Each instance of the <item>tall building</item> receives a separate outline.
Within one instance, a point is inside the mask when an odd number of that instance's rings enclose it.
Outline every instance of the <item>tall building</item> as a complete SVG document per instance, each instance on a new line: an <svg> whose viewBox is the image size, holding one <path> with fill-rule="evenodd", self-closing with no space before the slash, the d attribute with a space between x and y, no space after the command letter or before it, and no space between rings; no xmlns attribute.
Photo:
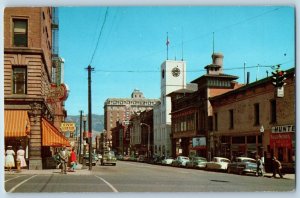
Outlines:
<svg viewBox="0 0 300 198"><path fill-rule="evenodd" d="M163 155L167 156L171 155L171 142L170 138L171 130L171 98L167 95L175 90L182 89L186 88L186 61L181 61L167 60L161 64L161 93L160 102L155 105L153 110L154 138L154 154L161 156Z"/></svg>
<svg viewBox="0 0 300 198"><path fill-rule="evenodd" d="M108 141L112 141L113 137L112 136L112 130L115 126L116 128L116 123L122 123L128 125L132 114L136 112L141 112L143 111L152 109L155 103L156 103L160 100L154 99L149 99L145 98L143 93L139 90L135 88L131 95L131 98L109 98L105 101L104 106L104 128L107 132L107 135Z"/></svg>
<svg viewBox="0 0 300 198"><path fill-rule="evenodd" d="M58 58L58 46L53 39L58 30L58 24L56 20L58 16L56 8L47 7L37 8L6 8L4 14L4 101L5 105L4 120L5 126L4 128L5 146L11 145L15 151L21 146L26 149L26 159L28 163L29 169L39 169L46 168L48 161L51 157L53 150L57 147L70 145L68 141L60 132L59 126L66 116L66 111L64 108L64 101L67 96L67 91L66 87L58 82L62 74L58 68L61 68L61 61L53 60ZM62 92L58 92L57 86L61 88ZM60 98L56 97L58 93ZM57 78L53 78L56 74Z"/></svg>

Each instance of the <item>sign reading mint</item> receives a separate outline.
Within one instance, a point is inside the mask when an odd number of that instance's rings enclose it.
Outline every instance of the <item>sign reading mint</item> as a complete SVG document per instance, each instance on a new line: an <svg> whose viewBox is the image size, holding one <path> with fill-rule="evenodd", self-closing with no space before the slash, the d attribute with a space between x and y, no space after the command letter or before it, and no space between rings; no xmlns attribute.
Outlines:
<svg viewBox="0 0 300 198"><path fill-rule="evenodd" d="M284 125L282 126L278 126L272 127L272 133L282 133L291 132L295 132L295 126L293 125Z"/></svg>

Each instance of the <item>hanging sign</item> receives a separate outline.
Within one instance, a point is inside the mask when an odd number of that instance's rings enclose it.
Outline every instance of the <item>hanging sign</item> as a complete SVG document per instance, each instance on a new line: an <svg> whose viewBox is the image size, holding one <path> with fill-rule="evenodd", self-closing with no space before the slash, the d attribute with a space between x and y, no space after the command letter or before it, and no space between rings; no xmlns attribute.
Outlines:
<svg viewBox="0 0 300 198"><path fill-rule="evenodd" d="M51 84L50 87L49 93L47 94L46 99L48 103L53 103L57 102L64 101L66 100L68 95L67 88L65 84L55 85L57 84Z"/></svg>
<svg viewBox="0 0 300 198"><path fill-rule="evenodd" d="M71 123L70 122L66 123L61 123L61 127L60 127L62 132L75 132L76 128L76 127L75 123Z"/></svg>

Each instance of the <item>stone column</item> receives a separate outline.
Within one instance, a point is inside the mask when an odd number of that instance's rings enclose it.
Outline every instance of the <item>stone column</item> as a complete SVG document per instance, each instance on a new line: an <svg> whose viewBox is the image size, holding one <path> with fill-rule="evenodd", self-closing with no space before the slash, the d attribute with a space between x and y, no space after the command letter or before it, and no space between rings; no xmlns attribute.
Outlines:
<svg viewBox="0 0 300 198"><path fill-rule="evenodd" d="M31 127L29 143L29 169L32 170L41 170L42 168L42 134L41 117L42 109L41 104L34 102L34 103L29 106L31 106L31 110L29 114L30 118Z"/></svg>

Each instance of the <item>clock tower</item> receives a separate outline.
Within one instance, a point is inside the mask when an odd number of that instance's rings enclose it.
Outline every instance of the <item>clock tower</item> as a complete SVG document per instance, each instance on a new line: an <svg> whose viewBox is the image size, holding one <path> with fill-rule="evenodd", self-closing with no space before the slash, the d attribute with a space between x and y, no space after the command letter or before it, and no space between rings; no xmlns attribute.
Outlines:
<svg viewBox="0 0 300 198"><path fill-rule="evenodd" d="M166 95L176 90L186 88L186 62L184 61L179 61L167 60L161 64L161 96Z"/></svg>
<svg viewBox="0 0 300 198"><path fill-rule="evenodd" d="M170 135L171 133L171 98L167 96L170 93L177 90L186 88L186 61L181 61L167 60L161 64L161 94L160 103L154 107L154 114L153 112L154 120L154 151L156 155L163 156L170 156L172 152Z"/></svg>

